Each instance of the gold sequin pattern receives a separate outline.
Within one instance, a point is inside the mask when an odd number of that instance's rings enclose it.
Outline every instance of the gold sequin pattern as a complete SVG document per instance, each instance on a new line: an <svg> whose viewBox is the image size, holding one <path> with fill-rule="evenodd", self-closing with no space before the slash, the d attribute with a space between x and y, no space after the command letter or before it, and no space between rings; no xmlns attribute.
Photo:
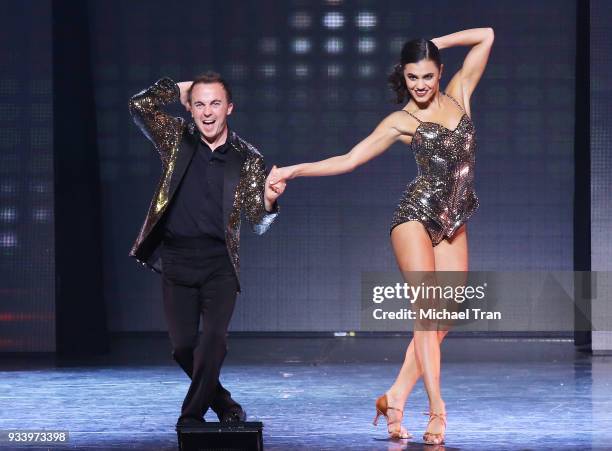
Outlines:
<svg viewBox="0 0 612 451"><path fill-rule="evenodd" d="M456 128L451 130L438 123L422 121L408 111L404 110L419 122L411 143L418 169L417 177L408 185L394 213L391 224L391 229L402 223L413 220L421 222L429 234L433 245L437 245L446 237L452 237L456 230L478 209L479 203L473 187L474 175L476 140L475 128L471 120L456 100L447 94L441 93L448 97L462 110L463 114Z"/></svg>
<svg viewBox="0 0 612 451"><path fill-rule="evenodd" d="M275 210L269 214L265 209L264 195L265 183L267 176L263 157L256 148L241 138L232 131L230 141L234 149L246 155L246 157L241 169L240 180L234 196L234 202L225 235L228 249L237 274L239 273L240 264L239 255L240 223L240 212L244 211L246 219L251 225L254 232L259 235L265 233L277 216L279 211L278 204L275 204Z"/></svg>
<svg viewBox="0 0 612 451"><path fill-rule="evenodd" d="M183 133L194 133L195 124L191 123L187 127L183 118L173 117L162 111L163 106L179 100L180 91L175 82L168 78L163 78L150 87L132 97L129 102L129 109L134 121L145 135L153 144L160 156L163 166L163 172L155 192L143 225L129 255L157 272L161 272L161 263L159 255L160 234L153 233L168 206L170 186ZM240 153L243 159L239 180L225 233L227 250L237 275L239 275L239 248L241 211L245 212L246 217L256 234L263 234L270 226L278 214L278 206L272 214L265 211L264 196L266 173L263 158L256 148L239 137L235 132L231 131L228 139L234 150Z"/></svg>

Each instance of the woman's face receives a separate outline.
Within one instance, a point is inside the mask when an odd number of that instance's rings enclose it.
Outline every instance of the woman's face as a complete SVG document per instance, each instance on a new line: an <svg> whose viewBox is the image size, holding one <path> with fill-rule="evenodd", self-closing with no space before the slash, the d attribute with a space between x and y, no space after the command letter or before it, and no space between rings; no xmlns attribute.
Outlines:
<svg viewBox="0 0 612 451"><path fill-rule="evenodd" d="M403 71L407 87L410 94L414 101L420 104L429 102L439 89L439 84L443 67L441 64L440 70L432 60L427 59L414 63L405 64Z"/></svg>

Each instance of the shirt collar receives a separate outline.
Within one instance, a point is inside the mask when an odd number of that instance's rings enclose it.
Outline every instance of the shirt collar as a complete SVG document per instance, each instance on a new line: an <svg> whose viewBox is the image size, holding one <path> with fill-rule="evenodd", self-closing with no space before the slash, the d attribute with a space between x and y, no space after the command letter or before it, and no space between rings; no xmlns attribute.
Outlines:
<svg viewBox="0 0 612 451"><path fill-rule="evenodd" d="M227 137L225 143L217 147L214 151L214 152L218 152L222 154L226 154L230 144L229 142L230 140L230 131L228 127L228 132ZM198 137L199 145L206 146L211 151L211 147L205 141L202 137L198 130Z"/></svg>

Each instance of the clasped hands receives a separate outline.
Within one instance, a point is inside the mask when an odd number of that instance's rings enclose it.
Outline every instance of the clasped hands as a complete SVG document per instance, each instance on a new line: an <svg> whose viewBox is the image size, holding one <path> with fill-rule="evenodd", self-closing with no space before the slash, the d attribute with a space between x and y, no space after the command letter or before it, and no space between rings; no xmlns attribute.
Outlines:
<svg viewBox="0 0 612 451"><path fill-rule="evenodd" d="M286 181L291 177L287 168L279 168L274 165L271 170L266 180L265 187L265 199L267 204L273 205L277 199L284 191L286 187Z"/></svg>

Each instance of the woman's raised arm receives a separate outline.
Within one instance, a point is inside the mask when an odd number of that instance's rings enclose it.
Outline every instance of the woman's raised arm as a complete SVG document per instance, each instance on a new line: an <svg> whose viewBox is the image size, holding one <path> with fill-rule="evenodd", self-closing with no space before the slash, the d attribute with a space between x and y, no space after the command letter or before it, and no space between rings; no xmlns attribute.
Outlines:
<svg viewBox="0 0 612 451"><path fill-rule="evenodd" d="M494 40L494 32L492 28L489 27L485 28L479 28L469 29L432 39L432 41L440 50L446 48L457 46L473 46L465 57L463 65L458 74L460 77L463 94L469 99L474 91L485 70Z"/></svg>

